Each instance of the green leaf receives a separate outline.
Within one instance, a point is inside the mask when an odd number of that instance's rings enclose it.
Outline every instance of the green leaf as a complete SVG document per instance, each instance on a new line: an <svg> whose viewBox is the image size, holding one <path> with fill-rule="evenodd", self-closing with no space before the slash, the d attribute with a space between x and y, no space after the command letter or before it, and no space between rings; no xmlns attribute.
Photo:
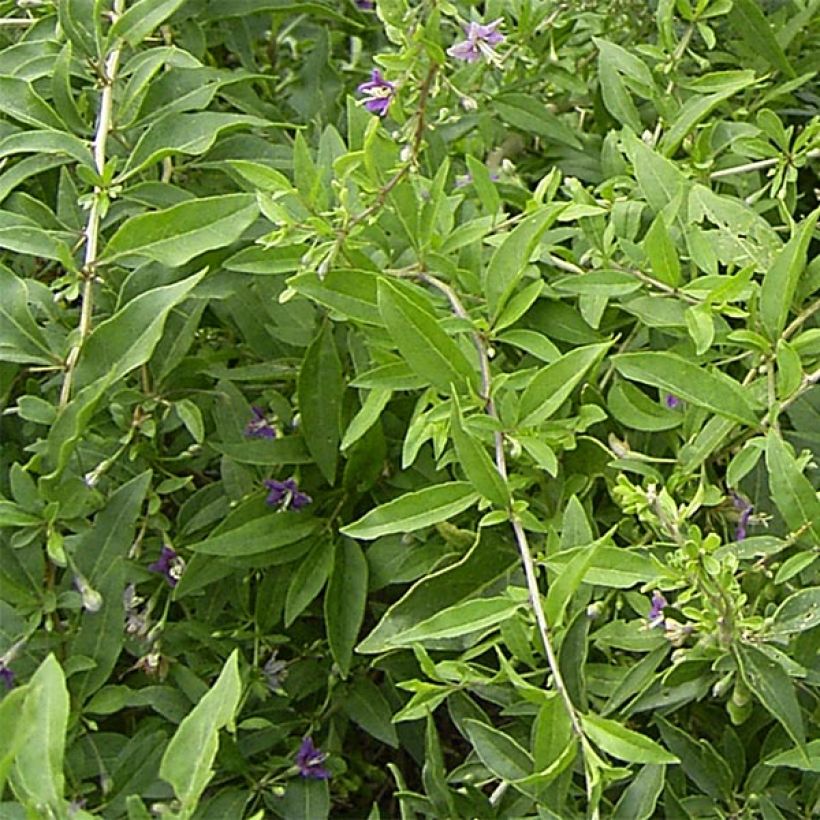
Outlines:
<svg viewBox="0 0 820 820"><path fill-rule="evenodd" d="M191 399L181 399L174 404L175 411L186 428L197 443L202 444L205 438L205 427L201 412L198 406Z"/></svg>
<svg viewBox="0 0 820 820"><path fill-rule="evenodd" d="M495 111L502 120L520 130L543 138L550 142L556 142L581 150L583 146L577 131L564 122L533 95L518 93L504 93L494 98L492 104Z"/></svg>
<svg viewBox="0 0 820 820"><path fill-rule="evenodd" d="M178 267L206 251L228 246L237 240L259 215L254 194L229 194L186 201L166 209L131 217L122 224L108 242L100 259L101 263L117 260L124 264L136 258L146 257L169 267Z"/></svg>
<svg viewBox="0 0 820 820"><path fill-rule="evenodd" d="M500 536L496 530L484 530L479 539L459 561L422 577L395 603L391 605L373 630L359 645L358 651L367 654L377 654L387 651L393 636L408 629L441 611L462 601L481 596L486 590L499 582L518 563L519 557L512 540Z"/></svg>
<svg viewBox="0 0 820 820"><path fill-rule="evenodd" d="M342 676L346 678L350 670L353 650L363 621L367 596L368 566L364 555L358 543L349 538L341 540L336 547L334 561L324 598L324 615L329 647Z"/></svg>
<svg viewBox="0 0 820 820"><path fill-rule="evenodd" d="M663 790L665 778L665 765L645 764L637 773L627 787L616 805L611 820L649 820L654 817L658 798Z"/></svg>
<svg viewBox="0 0 820 820"><path fill-rule="evenodd" d="M381 536L399 532L411 532L446 520L471 507L479 499L479 493L475 491L470 483L457 481L439 484L406 494L375 508L356 521L341 528L341 532L353 538L371 540Z"/></svg>
<svg viewBox="0 0 820 820"><path fill-rule="evenodd" d="M60 27L67 37L70 43L80 52L92 58L98 58L100 54L100 0L60 0L58 5Z"/></svg>
<svg viewBox="0 0 820 820"><path fill-rule="evenodd" d="M452 384L462 390L465 383L478 390L478 374L458 345L442 328L439 320L434 313L422 307L420 302L410 298L393 283L383 279L378 282L378 306L382 319L399 351L411 369L427 380L444 393L449 393Z"/></svg>
<svg viewBox="0 0 820 820"><path fill-rule="evenodd" d="M211 148L221 135L254 126L262 128L270 127L271 123L260 118L244 115L210 111L206 112L181 113L175 112L152 123L142 134L130 154L125 168L116 181L121 183L138 172L174 154L201 155Z"/></svg>
<svg viewBox="0 0 820 820"><path fill-rule="evenodd" d="M273 512L191 545L189 549L202 554L238 558L269 551L293 544L308 537L317 529L321 522L302 511L287 511Z"/></svg>
<svg viewBox="0 0 820 820"><path fill-rule="evenodd" d="M447 782L443 753L435 720L430 709L426 716L425 747L424 763L422 773L422 780L425 791L433 804L438 816L445 817L456 816L456 812L453 797Z"/></svg>
<svg viewBox="0 0 820 820"><path fill-rule="evenodd" d="M544 609L547 621L551 628L556 628L563 622L566 609L573 595L581 585L598 549L605 538L593 543L579 548L573 556L550 581Z"/></svg>
<svg viewBox="0 0 820 820"><path fill-rule="evenodd" d="M4 743L0 753L0 794L4 791L6 781L17 753L27 742L33 727L35 717L34 708L34 699L28 699L30 686L19 686L4 695L0 703L0 725L4 730Z"/></svg>
<svg viewBox="0 0 820 820"><path fill-rule="evenodd" d="M334 551L332 544L321 538L300 563L290 581L285 602L284 622L286 627L290 626L293 622L315 598L324 586L328 578L333 563Z"/></svg>
<svg viewBox="0 0 820 820"><path fill-rule="evenodd" d="M657 279L676 288L681 282L681 274L680 263L677 249L671 237L663 213L658 213L646 234L643 244L644 250L649 260L653 273Z"/></svg>
<svg viewBox="0 0 820 820"><path fill-rule="evenodd" d="M760 292L760 316L768 338L773 341L777 340L784 328L800 277L806 266L807 253L820 212L820 207L813 211L800 223L790 241L782 248L764 276Z"/></svg>
<svg viewBox="0 0 820 820"><path fill-rule="evenodd" d="M618 722L592 714L582 715L581 719L585 732L593 743L615 758L629 762L652 764L669 764L681 762L676 756L667 751L655 741L623 726Z"/></svg>
<svg viewBox="0 0 820 820"><path fill-rule="evenodd" d="M701 304L689 307L686 311L685 318L688 331L691 338L695 344L695 351L698 356L703 355L712 345L715 333L713 320L711 311L708 306Z"/></svg>
<svg viewBox="0 0 820 820"><path fill-rule="evenodd" d="M816 739L809 742L805 748L805 754L803 749L792 749L776 754L764 761L765 765L775 767L785 766L812 772L820 773L820 739Z"/></svg>
<svg viewBox="0 0 820 820"><path fill-rule="evenodd" d="M20 801L49 808L57 818L65 816L63 760L69 714L69 697L62 668L53 654L49 654L34 673L27 687L28 692L24 709L30 720L28 740L17 752L10 778L12 788Z"/></svg>
<svg viewBox="0 0 820 820"><path fill-rule="evenodd" d="M483 287L486 297L491 321L495 322L520 281L543 234L563 210L567 207L565 203L552 203L542 207L521 221L504 239L494 252L483 275Z"/></svg>
<svg viewBox="0 0 820 820"><path fill-rule="evenodd" d="M75 383L78 388L82 388L104 378L107 384L114 383L136 368L147 362L161 338L169 313L188 296L205 275L204 270L178 282L146 291L130 301L119 311L96 327L83 345L80 361L75 372Z"/></svg>
<svg viewBox="0 0 820 820"><path fill-rule="evenodd" d="M757 0L734 0L728 19L731 25L744 41L754 54L762 56L770 66L782 72L787 77L792 78L796 76L796 72L789 62L766 18Z"/></svg>
<svg viewBox="0 0 820 820"><path fill-rule="evenodd" d="M626 378L654 386L679 398L720 415L753 427L758 425L757 416L742 386L730 377L717 370L709 371L676 354L665 352L639 352L613 356L612 360L617 370Z"/></svg>
<svg viewBox="0 0 820 820"><path fill-rule="evenodd" d="M506 782L512 782L525 778L533 772L533 762L528 752L508 735L482 722L466 718L464 725L469 740L482 763L497 777Z"/></svg>
<svg viewBox="0 0 820 820"><path fill-rule="evenodd" d="M252 441L232 442L214 442L210 445L217 451L240 463L247 464L271 466L275 465L308 464L313 460L305 444L303 437L299 435L290 435L285 437L274 439L257 439Z"/></svg>
<svg viewBox="0 0 820 820"><path fill-rule="evenodd" d="M160 777L172 786L175 794L182 804L180 814L181 818L189 818L196 807L200 797L214 773L212 768L219 746L219 730L227 726L232 729L242 690L238 667L239 652L236 648L226 662L218 678L212 687L182 721L163 754L159 771Z"/></svg>
<svg viewBox="0 0 820 820"><path fill-rule="evenodd" d="M399 747L399 742L395 727L391 721L392 711L381 691L372 681L366 678L359 678L344 692L343 703L344 710L351 719L372 736L395 749Z"/></svg>
<svg viewBox="0 0 820 820"><path fill-rule="evenodd" d="M546 420L556 412L586 375L589 370L611 345L610 341L576 348L565 354L561 358L538 371L521 396L519 407L519 414L522 426L534 426Z"/></svg>
<svg viewBox="0 0 820 820"><path fill-rule="evenodd" d="M586 583L614 588L628 588L639 583L648 584L658 579L663 573L663 565L649 553L641 550L603 545L596 549L584 578ZM582 546L549 555L545 561L547 567L558 574L562 573L565 567L579 552L583 552L588 547Z"/></svg>
<svg viewBox="0 0 820 820"><path fill-rule="evenodd" d="M623 144L633 166L634 172L645 198L654 212L658 213L673 201L687 183L687 179L677 166L648 146L631 131L623 131L622 136Z"/></svg>
<svg viewBox="0 0 820 820"><path fill-rule="evenodd" d="M297 777L289 780L283 796L277 808L281 810L281 816L293 820L325 820L329 817L330 809L330 801L328 781L310 778Z"/></svg>
<svg viewBox="0 0 820 820"><path fill-rule="evenodd" d="M339 447L341 410L344 388L341 363L334 340L332 327L329 322L325 322L305 353L300 371L297 390L302 429L308 449L326 480L332 485L335 480Z"/></svg>
<svg viewBox="0 0 820 820"><path fill-rule="evenodd" d="M456 452L459 461L468 479L479 493L499 508L507 509L511 501L510 492L505 480L501 476L481 443L465 429L457 396L454 393L450 425Z"/></svg>
<svg viewBox="0 0 820 820"><path fill-rule="evenodd" d="M744 682L760 703L783 727L794 742L799 746L804 747L806 742L804 723L794 686L784 668L760 649L748 643L736 642L733 646L736 659Z"/></svg>
<svg viewBox="0 0 820 820"><path fill-rule="evenodd" d="M351 421L345 433L340 447L343 451L348 449L365 435L379 420L383 411L393 394L392 389L376 388L369 392L364 402L357 413Z"/></svg>
<svg viewBox="0 0 820 820"><path fill-rule="evenodd" d="M0 98L3 102L3 114L7 117L35 128L44 128L62 132L68 130L66 125L55 112L35 90L32 84L18 77L6 76L0 76Z"/></svg>
<svg viewBox="0 0 820 820"><path fill-rule="evenodd" d="M810 481L801 473L796 461L778 433L772 430L767 436L766 455L766 464L769 475L769 485L772 498L787 525L793 533L807 529L816 544L820 544L820 501Z"/></svg>
<svg viewBox="0 0 820 820"><path fill-rule="evenodd" d="M95 667L74 675L70 678L72 695L81 704L105 683L116 665L124 640L123 626L125 618L123 595L125 586L124 563L133 544L138 516L150 484L152 473L148 470L123 485L114 492L103 510L96 516L93 527L84 539L83 548L75 553L76 566L102 598L102 608L97 612L83 612L76 634L70 645L71 654L91 658Z"/></svg>
<svg viewBox="0 0 820 820"><path fill-rule="evenodd" d="M820 624L820 587L815 586L795 592L783 601L772 616L769 633L775 635L789 635L813 629Z"/></svg>
<svg viewBox="0 0 820 820"><path fill-rule="evenodd" d="M379 311L377 300L377 291L378 275L371 271L342 269L329 270L323 279L313 272L300 274L288 280L288 286L333 311L344 318L370 325L383 326L383 321Z"/></svg>
<svg viewBox="0 0 820 820"><path fill-rule="evenodd" d="M0 291L2 295L0 302L0 360L23 364L54 364L54 359L44 335L32 316L28 306L28 291L24 281L16 276L6 266L0 265Z"/></svg>
<svg viewBox="0 0 820 820"><path fill-rule="evenodd" d="M719 72L726 75L720 91L706 95L696 95L689 98L680 109L672 123L662 137L659 146L660 151L667 157L673 156L687 135L722 102L757 81L753 70L743 71Z"/></svg>
<svg viewBox="0 0 820 820"><path fill-rule="evenodd" d="M134 48L138 45L180 7L184 4L185 0L137 0L139 1L129 6L123 15L116 20L109 33L110 37L121 38Z"/></svg>
<svg viewBox="0 0 820 820"><path fill-rule="evenodd" d="M665 407L661 402L654 401L642 391L631 383L619 380L615 382L607 397L607 407L615 419L626 427L637 430L651 432L668 430L682 425L683 414Z"/></svg>
<svg viewBox="0 0 820 820"><path fill-rule="evenodd" d="M66 245L55 232L44 230L35 221L24 216L6 211L0 211L0 248L7 249L19 254L42 257L60 262L66 266L73 265L71 258L71 253ZM29 160L21 160L15 167L19 167ZM41 159L44 157L37 157L29 159Z"/></svg>
<svg viewBox="0 0 820 820"><path fill-rule="evenodd" d="M74 159L81 164L93 169L94 165L93 157L86 143L71 134L53 130L30 130L9 135L0 141L0 158L26 153L63 155Z"/></svg>
<svg viewBox="0 0 820 820"><path fill-rule="evenodd" d="M523 604L506 596L464 601L447 608L410 628L392 636L389 640L390 646L397 647L462 636L475 632L490 629L511 617Z"/></svg>

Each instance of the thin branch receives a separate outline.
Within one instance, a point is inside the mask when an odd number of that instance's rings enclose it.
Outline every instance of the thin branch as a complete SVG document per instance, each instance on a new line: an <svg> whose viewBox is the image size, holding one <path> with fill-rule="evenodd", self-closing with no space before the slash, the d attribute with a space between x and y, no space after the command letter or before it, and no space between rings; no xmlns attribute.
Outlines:
<svg viewBox="0 0 820 820"><path fill-rule="evenodd" d="M718 170L713 172L709 175L712 180L769 168L774 167L782 161L782 157L775 157L747 163ZM820 149L816 149L809 151L806 155L806 159L815 159L820 158Z"/></svg>
<svg viewBox="0 0 820 820"><path fill-rule="evenodd" d="M817 299L800 313L785 329L782 334L782 339L787 340L810 318L820 309L820 299Z"/></svg>
<svg viewBox="0 0 820 820"><path fill-rule="evenodd" d="M84 280L78 334L79 338L71 348L65 364L65 374L60 396L60 406L64 406L70 401L74 377L82 346L91 331L93 309L95 270L98 254L100 227L105 206L103 190L96 185L85 231L86 246L84 256L83 272ZM105 170L107 140L112 129L113 107L113 89L121 56L122 41L117 41L107 58L102 69L102 90L96 131L93 143L94 164L98 174L102 176ZM112 24L124 13L124 0L113 0Z"/></svg>
<svg viewBox="0 0 820 820"><path fill-rule="evenodd" d="M0 18L0 27L28 27L36 22L35 18L26 17L28 18L8 17Z"/></svg>
<svg viewBox="0 0 820 820"><path fill-rule="evenodd" d="M580 739L584 736L580 718L567 690L553 646L549 628L543 606L533 557L526 532L519 518L511 511L510 520L524 569L530 601L555 687L563 701L574 732ZM478 354L482 384L482 398L485 403L485 413L498 422L498 416L491 397L491 381L489 355L485 341L476 331L471 334ZM419 274L420 278L443 293L451 304L454 314L460 318L469 318L466 310L454 290L448 284L425 272ZM495 465L498 473L506 482L508 473L502 433L496 429L494 434L495 446Z"/></svg>

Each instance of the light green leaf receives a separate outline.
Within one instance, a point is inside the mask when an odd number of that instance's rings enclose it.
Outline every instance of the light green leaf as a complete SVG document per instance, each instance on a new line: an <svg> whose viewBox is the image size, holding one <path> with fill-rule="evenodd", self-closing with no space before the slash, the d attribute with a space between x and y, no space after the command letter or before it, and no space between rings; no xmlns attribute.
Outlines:
<svg viewBox="0 0 820 820"><path fill-rule="evenodd" d="M687 183L687 179L677 166L648 146L630 130L622 133L623 144L632 164L637 179L647 201L654 212L659 213L675 198Z"/></svg>
<svg viewBox="0 0 820 820"><path fill-rule="evenodd" d="M495 322L519 282L542 235L566 207L566 203L551 203L542 207L521 221L504 239L494 252L488 264L483 277L483 285L491 320Z"/></svg>
<svg viewBox="0 0 820 820"><path fill-rule="evenodd" d="M598 549L605 539L601 539L593 543L579 548L572 557L550 581L544 610L550 628L558 628L564 619L566 608L572 596L581 585Z"/></svg>
<svg viewBox="0 0 820 820"><path fill-rule="evenodd" d="M353 538L370 540L396 532L411 532L446 520L469 508L478 500L479 496L470 483L457 481L434 485L414 492L407 493L372 510L356 521L341 528L341 532Z"/></svg>
<svg viewBox="0 0 820 820"><path fill-rule="evenodd" d="M775 767L786 766L820 774L820 739L814 739L805 746L805 755L803 749L792 749L776 754L764 761L765 765Z"/></svg>
<svg viewBox="0 0 820 820"><path fill-rule="evenodd" d="M184 425L196 442L200 444L204 442L205 434L205 427L201 412L198 406L190 399L181 399L173 404L177 414Z"/></svg>
<svg viewBox="0 0 820 820"><path fill-rule="evenodd" d="M282 813L280 816L293 820L325 820L329 817L330 809L330 801L328 781L311 778L296 777L289 780L279 807Z"/></svg>
<svg viewBox="0 0 820 820"><path fill-rule="evenodd" d="M610 341L576 348L565 354L561 358L538 371L522 395L519 404L519 412L522 426L534 426L546 420L558 410L585 376L589 370L611 345Z"/></svg>
<svg viewBox="0 0 820 820"><path fill-rule="evenodd" d="M757 415L742 386L730 377L717 370L707 370L676 354L664 352L639 352L614 356L612 360L617 370L626 378L654 386L683 400L744 424L756 427L758 423Z"/></svg>
<svg viewBox="0 0 820 820"><path fill-rule="evenodd" d="M447 608L414 626L391 637L388 641L392 647L410 646L414 643L421 643L462 636L475 632L489 629L508 619L521 607L522 603L507 597L495 597L464 601Z"/></svg>
<svg viewBox="0 0 820 820"><path fill-rule="evenodd" d="M242 557L269 551L293 544L308 537L317 529L321 522L302 511L291 510L271 513L191 545L189 549L203 554L230 557Z"/></svg>
<svg viewBox="0 0 820 820"><path fill-rule="evenodd" d="M443 392L448 394L452 384L461 389L466 383L478 389L478 374L458 345L442 328L439 320L434 313L422 307L420 302L411 298L394 283L381 279L378 284L378 307L383 321L402 356L412 369Z"/></svg>
<svg viewBox="0 0 820 820"><path fill-rule="evenodd" d="M644 238L643 246L649 260L653 272L656 278L674 287L678 286L681 282L680 262L676 246L672 240L663 213L658 213Z"/></svg>
<svg viewBox="0 0 820 820"><path fill-rule="evenodd" d="M427 574L419 580L395 603L391 605L373 630L359 645L358 651L367 654L377 654L387 651L393 636L410 628L448 607L483 594L486 590L499 582L519 561L518 553L513 543L499 534L500 528L483 531L480 538L459 561Z"/></svg>
<svg viewBox="0 0 820 820"><path fill-rule="evenodd" d="M254 194L229 194L187 201L163 210L137 215L126 220L109 240L101 257L101 262L119 261L123 263L134 258L147 257L169 267L178 267L206 251L228 246L237 240L258 216L258 208Z"/></svg>
<svg viewBox="0 0 820 820"><path fill-rule="evenodd" d="M793 533L807 528L815 544L820 545L820 501L811 483L800 471L795 459L777 432L771 430L767 436L766 457L766 464L769 475L769 485L772 498L787 525Z"/></svg>
<svg viewBox="0 0 820 820"><path fill-rule="evenodd" d="M53 154L68 156L80 163L94 169L94 161L87 144L80 139L68 133L48 129L43 130L30 130L9 135L0 141L0 158L24 153Z"/></svg>
<svg viewBox="0 0 820 820"><path fill-rule="evenodd" d="M333 328L329 322L325 322L307 350L300 370L297 389L302 429L308 449L329 485L334 483L338 457L340 433L340 419L344 388L341 363L333 336Z"/></svg>
<svg viewBox="0 0 820 820"><path fill-rule="evenodd" d="M290 626L293 622L317 596L326 582L333 564L334 552L333 545L324 539L320 539L300 563L292 576L289 584L285 603L284 622L286 627Z"/></svg>
<svg viewBox="0 0 820 820"><path fill-rule="evenodd" d="M785 635L794 634L812 629L820 624L820 587L816 586L800 590L787 597L777 609L772 617L769 632L775 635Z"/></svg>
<svg viewBox="0 0 820 820"><path fill-rule="evenodd" d="M677 757L666 750L655 741L623 726L619 722L591 714L580 716L585 731L591 741L604 751L616 758L628 762L654 764L671 764L680 762Z"/></svg>
<svg viewBox="0 0 820 820"><path fill-rule="evenodd" d="M182 721L163 754L159 771L160 777L172 785L174 792L181 803L180 817L188 819L192 815L201 795L214 773L212 768L219 746L219 730L227 726L232 729L241 694L242 686L238 668L239 652L236 648L226 662L216 682Z"/></svg>
<svg viewBox="0 0 820 820"><path fill-rule="evenodd" d="M510 492L505 480L501 476L481 443L465 429L457 396L454 393L451 417L451 432L459 462L464 470L468 479L479 492L496 506L503 509L508 508L511 500Z"/></svg>
<svg viewBox="0 0 820 820"><path fill-rule="evenodd" d="M340 446L343 451L348 449L366 433L372 426L378 422L383 411L393 394L392 390L384 388L375 388L369 392L363 404L348 426Z"/></svg>
<svg viewBox="0 0 820 820"><path fill-rule="evenodd" d="M30 734L34 727L34 699L28 699L30 686L19 686L6 694L0 702L0 724L4 731L4 742L0 752L0 794L3 793L6 781L17 753L27 742Z"/></svg>
<svg viewBox="0 0 820 820"><path fill-rule="evenodd" d="M186 0L140 0L129 6L123 15L116 20L109 33L111 37L124 39L132 47L139 45L153 30L159 26L177 10Z"/></svg>
<svg viewBox="0 0 820 820"><path fill-rule="evenodd" d="M53 654L49 654L34 673L27 687L28 691L25 708L30 724L28 740L17 752L10 778L12 787L19 800L24 803L46 806L59 818L65 815L64 791L65 781L63 772L64 750L69 714L69 698L63 670Z"/></svg>
<svg viewBox="0 0 820 820"><path fill-rule="evenodd" d="M368 567L364 554L357 542L348 537L337 543L333 565L324 598L324 617L329 647L342 676L347 677L351 666L353 650L363 621L367 597Z"/></svg>
<svg viewBox="0 0 820 820"><path fill-rule="evenodd" d="M142 170L173 154L200 155L208 151L221 135L254 126L261 128L269 127L271 123L258 117L220 112L174 113L155 121L143 133L130 153L124 171L116 180L120 183Z"/></svg>

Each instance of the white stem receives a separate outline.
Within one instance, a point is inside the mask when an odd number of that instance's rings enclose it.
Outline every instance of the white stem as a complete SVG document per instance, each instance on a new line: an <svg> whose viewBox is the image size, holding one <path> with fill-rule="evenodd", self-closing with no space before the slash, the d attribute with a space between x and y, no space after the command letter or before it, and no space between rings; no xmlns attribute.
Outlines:
<svg viewBox="0 0 820 820"><path fill-rule="evenodd" d="M95 268L98 257L99 235L103 205L103 190L96 186L85 231L86 243L83 268L84 280L79 326L79 338L70 351L66 361L65 374L60 396L60 405L64 406L70 401L74 375L83 343L91 331L93 307ZM94 163L98 174L102 176L105 169L107 140L112 128L113 110L113 90L121 55L122 41L117 41L104 62L100 106L93 146ZM124 12L124 0L114 0L111 18L113 24Z"/></svg>

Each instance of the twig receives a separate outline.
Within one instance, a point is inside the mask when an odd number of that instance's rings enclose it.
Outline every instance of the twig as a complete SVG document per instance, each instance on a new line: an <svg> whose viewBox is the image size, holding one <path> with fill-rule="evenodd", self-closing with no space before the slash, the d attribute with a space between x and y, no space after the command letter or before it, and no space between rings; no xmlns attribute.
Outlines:
<svg viewBox="0 0 820 820"><path fill-rule="evenodd" d="M538 584L534 561L526 533L519 518L511 511L510 520L524 569L530 601L556 690L562 698L574 732L581 739L584 735L580 719L566 687L553 646ZM482 398L485 403L485 413L498 422L498 417L491 395L491 380L489 356L485 341L476 331L471 334L478 354L482 385ZM468 318L467 312L456 293L449 285L428 273L422 272L420 278L443 293L451 304L454 314L460 318ZM508 473L502 433L496 429L494 433L495 449L495 464L497 472L506 482Z"/></svg>
<svg viewBox="0 0 820 820"><path fill-rule="evenodd" d="M26 27L32 25L37 21L33 18L4 17L6 18L0 18L0 27Z"/></svg>
<svg viewBox="0 0 820 820"><path fill-rule="evenodd" d="M104 191L96 185L85 231L86 243L83 268L84 281L77 341L72 347L66 361L64 379L60 395L60 406L65 406L70 400L74 376L82 347L91 330L93 307L95 268L98 255L99 235L104 205L103 201ZM96 131L93 144L94 163L98 174L102 176L105 169L107 140L112 128L113 100L113 88L121 55L121 41L117 41L107 58L102 69L102 90ZM112 24L124 13L124 0L113 0Z"/></svg>
<svg viewBox="0 0 820 820"><path fill-rule="evenodd" d="M761 160L721 169L710 173L710 179L719 179L725 177L773 167L782 161L782 157L775 157ZM806 159L815 159L820 158L820 149L816 149L809 151L806 155Z"/></svg>

